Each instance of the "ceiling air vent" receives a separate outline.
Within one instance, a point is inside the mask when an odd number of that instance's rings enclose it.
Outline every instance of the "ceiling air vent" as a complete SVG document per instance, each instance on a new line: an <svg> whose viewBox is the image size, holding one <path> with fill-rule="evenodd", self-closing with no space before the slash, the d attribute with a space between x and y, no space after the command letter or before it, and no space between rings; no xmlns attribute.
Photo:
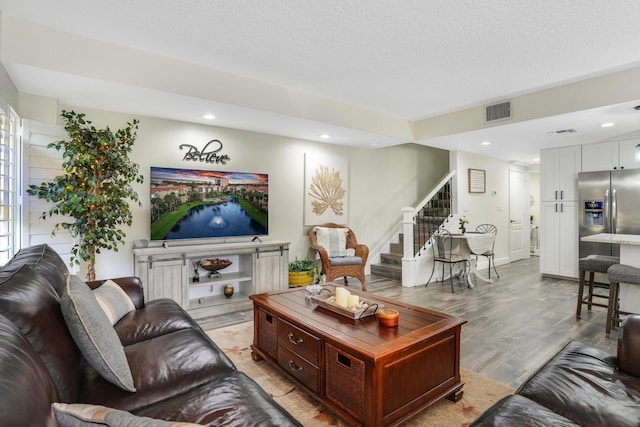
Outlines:
<svg viewBox="0 0 640 427"><path fill-rule="evenodd" d="M491 122L493 121L511 119L511 108L510 101L505 101L498 103L494 104L485 106L485 122Z"/></svg>
<svg viewBox="0 0 640 427"><path fill-rule="evenodd" d="M577 130L572 128L568 129L564 129L551 132L548 132L549 135L553 136L557 136L574 133L578 131Z"/></svg>

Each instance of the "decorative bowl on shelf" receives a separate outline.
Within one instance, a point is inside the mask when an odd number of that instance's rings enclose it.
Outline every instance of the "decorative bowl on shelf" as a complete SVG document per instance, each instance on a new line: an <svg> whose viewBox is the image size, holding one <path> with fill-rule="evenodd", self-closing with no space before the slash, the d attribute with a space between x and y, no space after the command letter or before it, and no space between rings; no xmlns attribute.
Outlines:
<svg viewBox="0 0 640 427"><path fill-rule="evenodd" d="M198 262L198 266L212 273L215 273L225 268L229 267L233 263L228 259L222 259L217 258L213 259L207 259L203 261Z"/></svg>

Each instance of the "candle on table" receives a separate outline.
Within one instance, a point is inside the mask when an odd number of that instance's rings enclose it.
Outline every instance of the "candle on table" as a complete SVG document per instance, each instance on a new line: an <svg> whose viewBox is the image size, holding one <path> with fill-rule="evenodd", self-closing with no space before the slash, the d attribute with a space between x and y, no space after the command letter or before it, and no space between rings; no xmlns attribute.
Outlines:
<svg viewBox="0 0 640 427"><path fill-rule="evenodd" d="M347 300L347 305L348 307L357 306L359 303L359 298L357 295L349 294Z"/></svg>
<svg viewBox="0 0 640 427"><path fill-rule="evenodd" d="M344 288L340 287L336 287L336 293L335 300L336 304L342 307L347 307L348 299L349 294L350 296L350 292Z"/></svg>

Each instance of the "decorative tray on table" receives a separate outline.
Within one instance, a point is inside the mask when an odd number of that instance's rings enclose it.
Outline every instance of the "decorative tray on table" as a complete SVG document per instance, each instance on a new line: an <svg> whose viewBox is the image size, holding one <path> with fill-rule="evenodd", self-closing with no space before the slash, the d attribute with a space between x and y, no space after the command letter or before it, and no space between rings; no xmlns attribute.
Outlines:
<svg viewBox="0 0 640 427"><path fill-rule="evenodd" d="M320 306L329 310L352 319L360 319L360 318L376 314L385 305L360 297L360 302L357 306L347 307L343 307L335 303L335 293L328 294L322 294L313 296L310 298Z"/></svg>

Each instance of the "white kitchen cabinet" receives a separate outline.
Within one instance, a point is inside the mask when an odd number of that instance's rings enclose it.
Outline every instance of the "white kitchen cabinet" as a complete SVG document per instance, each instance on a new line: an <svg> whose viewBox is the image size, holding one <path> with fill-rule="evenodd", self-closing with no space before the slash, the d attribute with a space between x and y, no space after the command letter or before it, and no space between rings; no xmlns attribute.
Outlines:
<svg viewBox="0 0 640 427"><path fill-rule="evenodd" d="M582 162L580 145L560 148L541 150L540 161L540 185L541 201L566 201L577 200L577 175L581 170Z"/></svg>
<svg viewBox="0 0 640 427"><path fill-rule="evenodd" d="M146 301L162 298L171 298L195 318L200 318L237 311L251 309L253 305L248 297L253 294L284 289L288 287L288 242L275 241L243 242L160 247L140 248L134 250L135 275L142 280ZM231 264L214 275L198 266L198 262L216 258L230 260ZM234 290L232 297L224 296L224 288L228 285L233 286Z"/></svg>
<svg viewBox="0 0 640 427"><path fill-rule="evenodd" d="M619 159L619 145L618 141L606 142L582 145L582 172L602 171L618 169Z"/></svg>
<svg viewBox="0 0 640 427"><path fill-rule="evenodd" d="M542 274L574 278L578 278L578 258L579 250L578 227L578 203L574 201L558 201L554 202L541 202L540 244L540 270Z"/></svg>
<svg viewBox="0 0 640 427"><path fill-rule="evenodd" d="M636 160L635 154L636 150L636 146L640 144L640 138L631 139L623 140L619 141L619 167L622 169L635 169L640 168L640 161Z"/></svg>
<svg viewBox="0 0 640 427"><path fill-rule="evenodd" d="M636 161L635 156L635 149L636 145L640 144L640 138L603 142L582 145L582 172L597 171L602 171L624 169L633 169L640 168L640 162Z"/></svg>

